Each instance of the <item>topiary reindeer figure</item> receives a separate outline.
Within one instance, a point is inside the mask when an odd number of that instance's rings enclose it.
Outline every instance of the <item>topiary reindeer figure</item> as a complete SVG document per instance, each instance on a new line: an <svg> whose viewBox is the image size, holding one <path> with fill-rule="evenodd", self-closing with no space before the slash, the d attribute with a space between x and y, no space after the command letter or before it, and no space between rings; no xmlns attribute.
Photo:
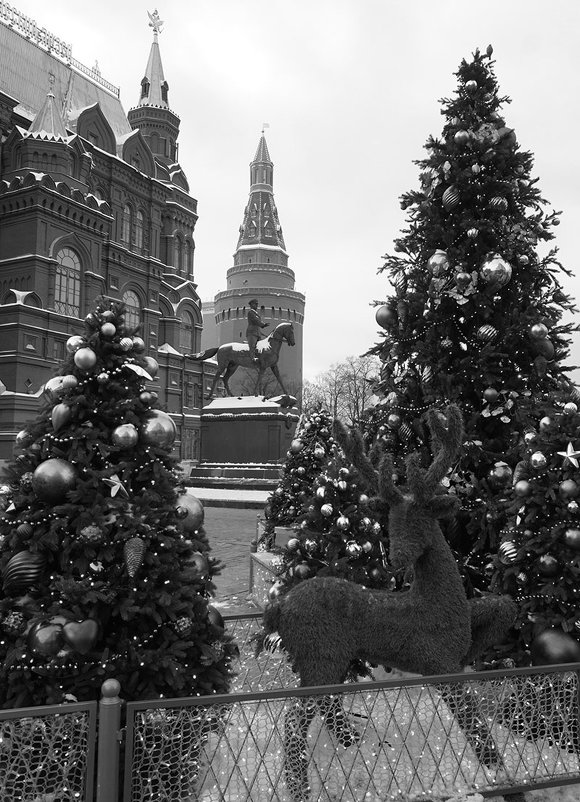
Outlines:
<svg viewBox="0 0 580 802"><path fill-rule="evenodd" d="M517 607L509 597L494 597L468 602L456 562L437 521L453 512L458 499L445 493L440 483L457 456L463 439L462 416L457 406L450 405L445 416L431 409L427 418L436 456L426 471L420 467L418 453L407 456L407 485L405 490L394 485L392 457L385 454L375 475L371 463L365 464L361 456L353 463L370 488L372 482L378 491L375 503L388 505L389 557L393 567L410 571L411 581L408 591L371 590L347 580L331 577L316 577L303 581L266 608L263 621L265 635L277 631L303 686L331 685L343 682L353 661L361 660L424 675L458 673L482 651L501 639L516 617ZM286 717L286 780L294 800L308 799L305 750L307 730L316 711L312 703L298 702ZM463 695L461 702L446 690L441 691L481 761L489 765L501 762L487 729ZM317 703L326 725L346 747L357 737L337 698L322 697Z"/></svg>

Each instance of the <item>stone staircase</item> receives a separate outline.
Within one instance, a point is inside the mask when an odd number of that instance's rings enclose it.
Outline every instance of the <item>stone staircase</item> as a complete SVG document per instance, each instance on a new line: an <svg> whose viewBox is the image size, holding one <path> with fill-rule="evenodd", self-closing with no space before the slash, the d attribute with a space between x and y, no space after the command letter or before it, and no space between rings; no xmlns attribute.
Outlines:
<svg viewBox="0 0 580 802"><path fill-rule="evenodd" d="M276 463L230 463L204 462L191 468L188 483L192 486L204 488L219 488L224 489L231 488L249 490L273 490L278 483L282 466Z"/></svg>

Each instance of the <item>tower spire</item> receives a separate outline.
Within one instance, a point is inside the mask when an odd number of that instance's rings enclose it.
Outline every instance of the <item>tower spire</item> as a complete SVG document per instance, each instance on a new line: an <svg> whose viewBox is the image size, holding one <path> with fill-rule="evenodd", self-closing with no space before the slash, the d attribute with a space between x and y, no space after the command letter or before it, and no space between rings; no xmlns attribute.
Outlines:
<svg viewBox="0 0 580 802"><path fill-rule="evenodd" d="M149 25L153 30L153 40L144 76L141 82L141 92L137 106L154 106L168 109L168 83L165 81L158 42L158 35L161 31L164 23L159 17L157 9L152 12L148 12L149 20Z"/></svg>
<svg viewBox="0 0 580 802"><path fill-rule="evenodd" d="M242 245L249 246L257 246L261 244L286 250L273 195L273 163L270 157L264 131L268 124L264 124L254 158L250 165L250 197L244 213L244 219L241 227L238 248Z"/></svg>
<svg viewBox="0 0 580 802"><path fill-rule="evenodd" d="M35 136L46 139L66 141L68 136L63 118L56 102L55 96L52 91L52 86L54 79L50 80L50 88L43 104L36 115L29 128L27 134L30 136Z"/></svg>

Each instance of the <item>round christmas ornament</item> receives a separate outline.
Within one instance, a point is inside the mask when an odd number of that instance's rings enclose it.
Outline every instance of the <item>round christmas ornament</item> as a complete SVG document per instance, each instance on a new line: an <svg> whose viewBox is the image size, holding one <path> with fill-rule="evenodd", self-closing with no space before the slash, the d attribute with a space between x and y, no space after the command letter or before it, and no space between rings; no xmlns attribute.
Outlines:
<svg viewBox="0 0 580 802"><path fill-rule="evenodd" d="M92 369L97 364L97 355L91 348L83 347L76 351L73 358L76 366L81 370L88 371Z"/></svg>
<svg viewBox="0 0 580 802"><path fill-rule="evenodd" d="M296 551L299 549L300 545L300 540L297 538L290 538L287 542L286 546L289 551Z"/></svg>
<svg viewBox="0 0 580 802"><path fill-rule="evenodd" d="M483 395L484 400L488 403L495 403L499 397L499 393L494 387L489 387L484 390Z"/></svg>
<svg viewBox="0 0 580 802"><path fill-rule="evenodd" d="M83 337L79 335L74 335L67 340L65 345L66 349L69 354L73 354L80 348L87 344L86 343Z"/></svg>
<svg viewBox="0 0 580 802"><path fill-rule="evenodd" d="M513 473L511 467L506 463L498 460L488 474L488 478L493 487L497 488L504 487L511 482Z"/></svg>
<svg viewBox="0 0 580 802"><path fill-rule="evenodd" d="M506 198L502 196L495 196L490 199L489 207L496 211L505 211L508 206L508 202Z"/></svg>
<svg viewBox="0 0 580 802"><path fill-rule="evenodd" d="M133 350L137 353L142 353L145 349L145 344L144 340L140 337L134 336L132 341L133 345Z"/></svg>
<svg viewBox="0 0 580 802"><path fill-rule="evenodd" d="M119 342L119 346L122 351L126 352L130 350L133 346L133 339L130 337L122 337Z"/></svg>
<svg viewBox="0 0 580 802"><path fill-rule="evenodd" d="M273 602L280 598L283 592L283 583L278 580L272 584L268 591L268 597L269 601Z"/></svg>
<svg viewBox="0 0 580 802"><path fill-rule="evenodd" d="M560 572L560 565L557 559L552 554L543 554L538 561L538 569L541 575L545 577L554 577Z"/></svg>
<svg viewBox="0 0 580 802"><path fill-rule="evenodd" d="M576 551L580 551L580 529L576 528L568 528L564 533L564 541L567 546L572 549Z"/></svg>
<svg viewBox="0 0 580 802"><path fill-rule="evenodd" d="M123 548L124 560L128 575L132 578L134 578L143 561L146 548L146 545L143 539L139 537L130 537L125 543Z"/></svg>
<svg viewBox="0 0 580 802"><path fill-rule="evenodd" d="M480 272L481 276L488 283L500 287L505 286L510 280L512 276L512 266L498 254L491 254L486 258L482 264Z"/></svg>
<svg viewBox="0 0 580 802"><path fill-rule="evenodd" d="M30 536L34 531L32 526L29 522L25 522L17 526L16 530L16 534L21 538L26 538Z"/></svg>
<svg viewBox="0 0 580 802"><path fill-rule="evenodd" d="M345 549L347 556L351 559L355 559L359 558L362 554L363 550L361 546L358 542L354 541L350 541L346 544Z"/></svg>
<svg viewBox="0 0 580 802"><path fill-rule="evenodd" d="M446 251L438 248L427 261L427 267L436 278L449 270L449 260Z"/></svg>
<svg viewBox="0 0 580 802"><path fill-rule="evenodd" d="M137 429L133 424L129 423L127 424L123 424L115 428L112 433L111 437L113 444L125 449L133 447L137 443L139 436Z"/></svg>
<svg viewBox="0 0 580 802"><path fill-rule="evenodd" d="M383 328L386 328L396 322L396 314L390 307L385 304L377 308L375 313L375 317L377 324Z"/></svg>
<svg viewBox="0 0 580 802"><path fill-rule="evenodd" d="M499 559L502 564L508 565L514 562L516 558L517 552L517 548L515 544L511 541L505 541L500 544L498 552Z"/></svg>
<svg viewBox="0 0 580 802"><path fill-rule="evenodd" d="M402 423L398 430L398 434L401 440L405 441L409 439L412 435L412 431L410 427L407 423Z"/></svg>
<svg viewBox="0 0 580 802"><path fill-rule="evenodd" d="M579 489L578 485L575 481L571 479L567 479L562 481L559 486L559 492L560 496L564 499L569 499L574 498L578 495Z"/></svg>
<svg viewBox="0 0 580 802"><path fill-rule="evenodd" d="M578 502L571 500L573 501L568 502L567 507L568 512L569 512L574 515L578 513L580 506Z"/></svg>
<svg viewBox="0 0 580 802"><path fill-rule="evenodd" d="M496 340L498 336L498 330L493 326L489 324L485 324L478 329L476 333L476 338L485 343L490 343Z"/></svg>
<svg viewBox="0 0 580 802"><path fill-rule="evenodd" d="M140 432L140 437L145 443L162 448L168 448L174 442L177 432L175 424L172 418L166 413L160 410L152 410L149 418L142 426Z"/></svg>
<svg viewBox="0 0 580 802"><path fill-rule="evenodd" d="M531 326L530 331L530 335L533 339L538 340L545 339L548 335L549 331L546 325L542 323L536 323Z"/></svg>
<svg viewBox="0 0 580 802"><path fill-rule="evenodd" d="M96 376L96 380L98 384L102 386L106 385L109 381L109 374L106 372L101 372Z"/></svg>
<svg viewBox="0 0 580 802"><path fill-rule="evenodd" d="M204 509L201 501L191 494L183 493L177 499L177 503L176 514L178 518L180 528L186 532L196 532L202 526L204 519Z"/></svg>
<svg viewBox="0 0 580 802"><path fill-rule="evenodd" d="M361 494L359 497L359 502L361 505L365 505L367 504L369 500L369 496L365 494Z"/></svg>
<svg viewBox="0 0 580 802"><path fill-rule="evenodd" d="M545 339L535 340L535 349L538 354L549 360L553 359L555 354L555 350L554 346L552 342L549 338L543 338Z"/></svg>
<svg viewBox="0 0 580 802"><path fill-rule="evenodd" d="M548 416L544 416L540 421L539 426L540 432L546 433L552 430L556 427L556 421L552 418Z"/></svg>
<svg viewBox="0 0 580 802"><path fill-rule="evenodd" d="M350 524L348 517L342 515L337 518L336 523L337 528L342 531L346 531L349 528Z"/></svg>
<svg viewBox="0 0 580 802"><path fill-rule="evenodd" d="M519 480L514 486L514 491L517 497L523 498L529 495L531 491L531 485L529 481L525 480Z"/></svg>
<svg viewBox="0 0 580 802"><path fill-rule="evenodd" d="M106 321L109 321L115 318L115 313L111 310L106 310L101 313L101 318Z"/></svg>
<svg viewBox="0 0 580 802"><path fill-rule="evenodd" d="M538 451L532 454L530 458L530 462L533 468L537 470L540 470L546 467L547 463L547 458L542 452Z"/></svg>
<svg viewBox="0 0 580 802"><path fill-rule="evenodd" d="M301 563L296 565L293 572L295 577L301 580L303 580L311 576L312 572L309 565L306 563Z"/></svg>
<svg viewBox="0 0 580 802"><path fill-rule="evenodd" d="M194 551L188 556L184 562L184 564L193 569L194 569L198 576L203 579L207 578L210 570L209 562L205 554L198 551Z"/></svg>
<svg viewBox="0 0 580 802"><path fill-rule="evenodd" d="M322 459L324 458L326 453L323 447L319 446L318 446L314 449L313 453L314 457L318 459Z"/></svg>
<svg viewBox="0 0 580 802"><path fill-rule="evenodd" d="M22 551L12 556L4 568L2 574L4 594L11 596L16 595L29 589L38 582L44 571L46 562L44 556L36 552Z"/></svg>
<svg viewBox="0 0 580 802"><path fill-rule="evenodd" d="M333 513L333 508L331 504L323 504L320 509L321 514L326 517L330 517Z"/></svg>
<svg viewBox="0 0 580 802"><path fill-rule="evenodd" d="M396 413L390 413L387 419L387 424L391 429L395 429L399 428L402 422L401 416Z"/></svg>
<svg viewBox="0 0 580 802"><path fill-rule="evenodd" d="M343 480L339 480L337 484L338 489L342 492L345 492L348 488L348 484L347 482Z"/></svg>
<svg viewBox="0 0 580 802"><path fill-rule="evenodd" d="M324 487L318 487L316 491L315 496L320 500L324 499L326 494L326 488Z"/></svg>
<svg viewBox="0 0 580 802"><path fill-rule="evenodd" d="M469 135L468 131L464 130L458 130L454 135L454 139L457 144L461 146L466 144L469 140Z"/></svg>
<svg viewBox="0 0 580 802"><path fill-rule="evenodd" d="M30 439L30 433L25 430L21 430L16 436L15 440L16 446L21 447L19 448L25 447L28 443Z"/></svg>
<svg viewBox="0 0 580 802"><path fill-rule="evenodd" d="M527 431L524 435L524 440L525 444L529 447L533 446L537 439L537 433L534 431Z"/></svg>
<svg viewBox="0 0 580 802"><path fill-rule="evenodd" d="M77 473L75 467L65 460L60 458L51 458L39 464L33 473L32 482L33 489L39 499L54 503L64 500L67 493L76 486Z"/></svg>
<svg viewBox="0 0 580 802"><path fill-rule="evenodd" d="M296 470L297 475L302 476L304 476L306 472L305 468L303 466L299 466Z"/></svg>
<svg viewBox="0 0 580 802"><path fill-rule="evenodd" d="M105 323L100 326L100 331L103 337L110 339L116 334L116 328L110 321Z"/></svg>
<svg viewBox="0 0 580 802"><path fill-rule="evenodd" d="M297 438L292 441L290 445L290 449L291 453L296 454L300 452L302 450L303 446L303 441Z"/></svg>
<svg viewBox="0 0 580 802"><path fill-rule="evenodd" d="M471 239L476 239L479 233L479 232L478 228L472 227L467 230L467 236Z"/></svg>
<svg viewBox="0 0 580 802"><path fill-rule="evenodd" d="M159 364L154 358L146 356L147 357L143 357L144 367L148 374L153 378L157 375L159 368Z"/></svg>
<svg viewBox="0 0 580 802"><path fill-rule="evenodd" d="M464 271L459 271L455 276L455 280L458 290L462 291L465 290L471 281L471 275Z"/></svg>
<svg viewBox="0 0 580 802"><path fill-rule="evenodd" d="M64 644L63 629L62 624L52 623L45 621L41 621L32 626L28 633L27 639L28 647L32 653L42 655L48 657L55 656L60 650Z"/></svg>
<svg viewBox="0 0 580 802"><path fill-rule="evenodd" d="M363 552L368 553L372 551L373 546L371 542L369 541L364 541L361 545Z"/></svg>
<svg viewBox="0 0 580 802"><path fill-rule="evenodd" d="M572 415L577 413L578 409L578 407L576 403L572 402L568 402L564 405L563 410L563 412L567 415Z"/></svg>
<svg viewBox="0 0 580 802"><path fill-rule="evenodd" d="M304 548L308 554L313 554L316 550L318 545L316 541L316 540L309 538L304 541Z"/></svg>
<svg viewBox="0 0 580 802"><path fill-rule="evenodd" d="M65 404L59 403L54 406L51 412L51 419L54 431L57 432L70 421L72 414L71 408Z"/></svg>
<svg viewBox="0 0 580 802"><path fill-rule="evenodd" d="M478 87L477 81L472 79L473 80L468 80L465 85L466 90L469 94L473 95L477 91Z"/></svg>
<svg viewBox="0 0 580 802"><path fill-rule="evenodd" d="M531 655L533 665L539 665L562 664L580 661L580 644L570 635L559 629L546 629L535 637L531 645Z"/></svg>
<svg viewBox="0 0 580 802"><path fill-rule="evenodd" d="M446 210L451 211L458 205L460 200L460 196L458 188L454 184L445 190L442 197L442 203Z"/></svg>
<svg viewBox="0 0 580 802"><path fill-rule="evenodd" d="M142 403L146 405L147 405L151 404L153 400L153 396L151 392L147 391L144 391L139 394L139 398Z"/></svg>

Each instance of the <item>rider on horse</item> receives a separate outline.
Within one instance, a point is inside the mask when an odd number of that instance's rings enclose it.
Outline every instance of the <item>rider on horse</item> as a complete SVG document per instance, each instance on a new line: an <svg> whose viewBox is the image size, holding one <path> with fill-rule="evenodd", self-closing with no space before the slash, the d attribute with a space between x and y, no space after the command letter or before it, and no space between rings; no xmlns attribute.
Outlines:
<svg viewBox="0 0 580 802"><path fill-rule="evenodd" d="M259 301L255 298L249 301L250 308L247 315L247 322L246 337L249 347L250 357L256 365L258 361L256 348L258 340L262 338L260 329L267 327L268 323L263 323L257 310Z"/></svg>

